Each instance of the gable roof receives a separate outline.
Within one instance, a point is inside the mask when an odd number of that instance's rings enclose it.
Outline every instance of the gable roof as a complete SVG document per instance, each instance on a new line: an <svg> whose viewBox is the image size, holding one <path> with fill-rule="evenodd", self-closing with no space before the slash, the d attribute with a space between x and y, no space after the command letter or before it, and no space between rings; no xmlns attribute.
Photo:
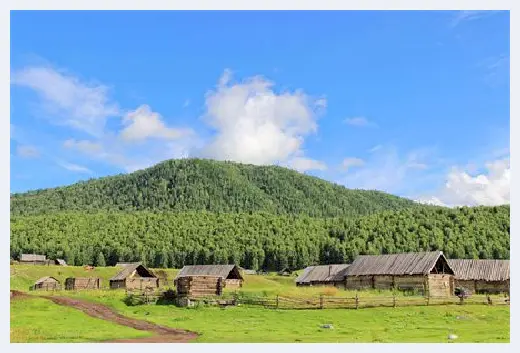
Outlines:
<svg viewBox="0 0 520 353"><path fill-rule="evenodd" d="M44 276L46 277L43 277L39 279L35 282L35 285L42 283L50 279L51 280L52 280L59 283L59 282L56 278L48 276Z"/></svg>
<svg viewBox="0 0 520 353"><path fill-rule="evenodd" d="M442 258L447 261L441 250L432 252L420 252L380 255L363 255L356 258L346 271L346 276L381 275L413 275L420 274L424 275L429 274L439 259Z"/></svg>
<svg viewBox="0 0 520 353"><path fill-rule="evenodd" d="M311 266L307 267L304 271L296 280L297 283L324 282L335 282L344 280L346 271L349 266L348 264L335 264L333 265L329 265Z"/></svg>
<svg viewBox="0 0 520 353"><path fill-rule="evenodd" d="M461 280L475 280L498 281L510 280L510 260L503 260L485 259L481 260L467 259L452 259L448 261L449 265L453 270L455 274L455 278Z"/></svg>
<svg viewBox="0 0 520 353"><path fill-rule="evenodd" d="M46 257L45 255L29 254L22 254L20 258L20 261L46 261Z"/></svg>
<svg viewBox="0 0 520 353"><path fill-rule="evenodd" d="M139 273L141 277L156 278L156 276L150 271L140 263L133 263L135 264L130 264L123 267L121 271L108 280L111 280L109 281L117 280L121 280L125 279L129 276L135 271L137 270Z"/></svg>
<svg viewBox="0 0 520 353"><path fill-rule="evenodd" d="M178 274L177 273L176 279L180 277L189 276L214 276L218 277L227 278L234 269L241 280L243 279L241 273L236 265L193 265L191 266L184 266Z"/></svg>

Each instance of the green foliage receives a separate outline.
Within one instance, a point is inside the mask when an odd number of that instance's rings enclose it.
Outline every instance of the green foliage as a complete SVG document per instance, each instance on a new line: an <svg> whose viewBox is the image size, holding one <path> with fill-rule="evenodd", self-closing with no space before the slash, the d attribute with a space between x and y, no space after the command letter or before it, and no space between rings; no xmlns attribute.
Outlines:
<svg viewBox="0 0 520 353"><path fill-rule="evenodd" d="M99 253L96 260L96 266L101 267L105 267L106 265L105 258L102 252L99 252Z"/></svg>
<svg viewBox="0 0 520 353"><path fill-rule="evenodd" d="M123 301L128 306L133 306L144 305L145 303L145 299L140 296L130 294L125 297Z"/></svg>
<svg viewBox="0 0 520 353"><path fill-rule="evenodd" d="M200 159L183 159L166 161L150 168L129 174L102 178L79 183L69 186L11 195L11 216L47 214L65 211L97 212L104 211L166 211L171 212L204 211L220 213L255 212L264 212L281 215L300 214L317 217L351 216L372 214L379 211L401 209L416 206L413 201L376 191L350 190L317 178L305 175L285 168L272 166L257 166Z"/></svg>
<svg viewBox="0 0 520 353"><path fill-rule="evenodd" d="M68 262L71 255L78 264L95 263L97 254L102 253L109 267L120 261L142 261L154 268L167 266L177 268L191 264L236 263L246 268L274 270L279 270L283 267L302 268L309 265L347 262L351 262L357 255L416 251L443 250L448 257L489 258L508 259L510 246L510 227L509 206L464 208L453 209L423 206L399 211L387 211L367 216L352 218L341 217L320 219L307 216L280 216L264 213L235 213L223 214L200 212L177 213L125 212L78 213L72 212L33 216L11 216L11 257L16 258L19 253L42 253L53 259L61 251Z"/></svg>

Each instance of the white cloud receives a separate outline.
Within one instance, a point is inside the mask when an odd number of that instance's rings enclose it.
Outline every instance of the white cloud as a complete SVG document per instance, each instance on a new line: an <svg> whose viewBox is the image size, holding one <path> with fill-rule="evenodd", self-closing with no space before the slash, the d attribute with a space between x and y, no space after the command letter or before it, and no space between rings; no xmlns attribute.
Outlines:
<svg viewBox="0 0 520 353"><path fill-rule="evenodd" d="M59 165L63 168L70 171L79 173L92 174L92 171L86 167L80 165L67 162L58 162Z"/></svg>
<svg viewBox="0 0 520 353"><path fill-rule="evenodd" d="M27 87L35 91L40 97L44 107L53 117L53 123L70 126L96 136L101 135L105 126L106 120L110 117L119 115L119 110L116 104L111 102L108 97L108 89L105 85L83 83L76 77L60 72L48 67L29 67L11 74L11 84Z"/></svg>
<svg viewBox="0 0 520 353"><path fill-rule="evenodd" d="M183 105L183 108L187 108L191 103L192 102L188 99L186 99Z"/></svg>
<svg viewBox="0 0 520 353"><path fill-rule="evenodd" d="M346 171L356 167L360 167L364 165L365 163L362 159L353 157L347 157L349 158L345 158L342 162L342 169Z"/></svg>
<svg viewBox="0 0 520 353"><path fill-rule="evenodd" d="M142 105L135 110L127 113L123 118L123 122L126 126L121 132L120 134L123 139L127 141L141 141L152 138L171 140L176 139L193 133L191 129L179 129L167 127L158 113L152 111L150 107L146 105Z"/></svg>
<svg viewBox="0 0 520 353"><path fill-rule="evenodd" d="M462 11L457 11L453 17L451 23L451 27L455 27L464 22L466 22L480 19L494 15L499 13L501 11L483 10L464 10Z"/></svg>
<svg viewBox="0 0 520 353"><path fill-rule="evenodd" d="M420 198L419 202L433 203L450 206L474 206L479 205L490 206L508 204L510 203L510 162L509 158L505 158L486 163L484 172L474 175L469 174L468 171L454 168L448 173L444 187L433 196Z"/></svg>
<svg viewBox="0 0 520 353"><path fill-rule="evenodd" d="M16 151L17 155L23 158L36 158L40 156L40 153L38 149L32 146L26 145L18 145Z"/></svg>
<svg viewBox="0 0 520 353"><path fill-rule="evenodd" d="M352 126L359 127L377 127L377 124L374 123L368 120L367 118L363 117L354 117L352 118L348 118L344 120L344 124L345 123Z"/></svg>
<svg viewBox="0 0 520 353"><path fill-rule="evenodd" d="M103 148L101 144L99 143L94 142L86 140L82 140L68 139L63 144L65 148L72 149L76 149L84 153L89 154L96 154L102 152Z"/></svg>
<svg viewBox="0 0 520 353"><path fill-rule="evenodd" d="M327 169L327 165L323 162L307 158L297 157L292 159L288 162L288 167L289 167L296 170L300 172L303 172L313 170L325 170Z"/></svg>
<svg viewBox="0 0 520 353"><path fill-rule="evenodd" d="M215 91L209 92L206 97L206 109L205 120L216 132L215 136L202 151L202 155L212 158L257 164L284 163L296 157L303 158L301 149L305 137L316 131L317 110L322 109L326 106L326 100L322 98L313 100L300 91L276 94L273 90L273 83L258 76L247 79L240 83L231 84L231 72L227 69L221 77ZM301 160L296 160L295 164L309 164Z"/></svg>

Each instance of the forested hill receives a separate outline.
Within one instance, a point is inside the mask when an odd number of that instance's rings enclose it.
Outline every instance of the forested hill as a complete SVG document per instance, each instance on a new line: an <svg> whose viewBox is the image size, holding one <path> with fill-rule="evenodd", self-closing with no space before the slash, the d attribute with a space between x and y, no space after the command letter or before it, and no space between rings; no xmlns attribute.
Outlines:
<svg viewBox="0 0 520 353"><path fill-rule="evenodd" d="M510 225L509 206L448 209L437 207L420 207L398 211L384 211L373 215L351 218L346 217L322 219L305 216L279 216L263 213L220 214L203 212L175 213L127 212L109 212L89 213L79 212L32 216L11 216L11 258L18 258L21 253L40 253L52 258L65 258L69 264L113 265L118 261L142 261L152 267L181 267L186 264L216 264L235 263L247 268L277 270L287 266L296 269L301 269L310 264L349 263L359 254L374 254L429 250L442 250L450 258L488 258L509 259L510 239Z"/></svg>
<svg viewBox="0 0 520 353"><path fill-rule="evenodd" d="M102 210L127 211L171 211L175 212L204 211L220 213L253 212L259 211L280 215L306 215L314 217L354 216L371 214L385 210L398 210L418 206L415 202L377 191L353 190L285 168L273 166L257 166L200 159L167 160L155 166L129 174L95 179L68 186L11 195L11 215L26 215L49 214L64 211L96 212Z"/></svg>

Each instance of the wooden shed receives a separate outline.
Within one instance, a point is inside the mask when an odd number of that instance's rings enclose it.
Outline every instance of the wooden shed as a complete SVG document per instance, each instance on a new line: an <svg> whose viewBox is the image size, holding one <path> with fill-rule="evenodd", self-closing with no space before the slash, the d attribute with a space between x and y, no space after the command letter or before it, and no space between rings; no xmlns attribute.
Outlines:
<svg viewBox="0 0 520 353"><path fill-rule="evenodd" d="M198 297L221 296L225 281L223 277L217 276L212 276L196 275L194 276L186 276L180 277L176 279L177 289L178 296L191 298Z"/></svg>
<svg viewBox="0 0 520 353"><path fill-rule="evenodd" d="M466 289L471 293L487 293L491 294L504 293L509 293L510 289L510 260L501 260L487 259L483 260L463 259L451 259L447 261L455 274L455 287L462 287Z"/></svg>
<svg viewBox="0 0 520 353"><path fill-rule="evenodd" d="M346 288L351 289L388 289L413 290L425 295L442 297L454 295L454 273L449 265L447 260L441 251L436 251L432 252L422 252L384 255L366 255L360 256L346 269Z"/></svg>
<svg viewBox="0 0 520 353"><path fill-rule="evenodd" d="M191 266L184 266L178 274L175 279L175 284L179 278L189 276L196 276L219 277L223 278L223 286L226 288L238 288L242 287L244 279L238 266L234 265L195 265Z"/></svg>
<svg viewBox="0 0 520 353"><path fill-rule="evenodd" d="M123 267L129 265L133 265L138 263L140 262L117 262L115 266L118 267Z"/></svg>
<svg viewBox="0 0 520 353"><path fill-rule="evenodd" d="M346 271L349 266L348 264L332 264L330 265L310 266L304 269L303 273L295 280L297 286L318 286L322 285L329 286L334 286L342 288L346 286L345 280L346 276Z"/></svg>
<svg viewBox="0 0 520 353"><path fill-rule="evenodd" d="M46 265L49 263L48 262L45 255L29 254L22 254L20 258L20 264L42 265Z"/></svg>
<svg viewBox="0 0 520 353"><path fill-rule="evenodd" d="M69 277L71 278L66 278L65 283L65 289L68 290L74 290L95 289L100 289L101 287L101 279L99 278L75 278Z"/></svg>
<svg viewBox="0 0 520 353"><path fill-rule="evenodd" d="M291 276L293 272L291 269L287 268L284 268L279 271L278 270L278 275L281 276Z"/></svg>
<svg viewBox="0 0 520 353"><path fill-rule="evenodd" d="M62 266L67 266L67 264L65 260L63 259L55 259L54 261L55 265Z"/></svg>
<svg viewBox="0 0 520 353"><path fill-rule="evenodd" d="M34 290L56 290L60 289L60 283L56 278L47 276L39 279L35 282L32 288Z"/></svg>
<svg viewBox="0 0 520 353"><path fill-rule="evenodd" d="M150 271L140 263L136 263L129 265L123 266L121 271L109 280L110 288L113 289L121 288L132 289L142 289L159 288L159 281L157 277Z"/></svg>

